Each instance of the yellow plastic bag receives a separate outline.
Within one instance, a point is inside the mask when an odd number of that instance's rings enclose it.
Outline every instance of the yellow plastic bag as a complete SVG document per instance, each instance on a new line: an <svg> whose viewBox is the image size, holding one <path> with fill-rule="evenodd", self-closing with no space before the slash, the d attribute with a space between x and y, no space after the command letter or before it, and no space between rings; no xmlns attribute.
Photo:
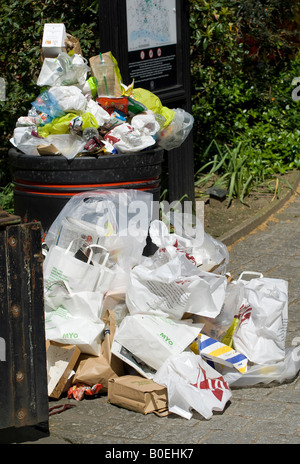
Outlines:
<svg viewBox="0 0 300 464"><path fill-rule="evenodd" d="M230 347L233 348L233 338L232 338L238 325L239 321L240 320L236 317L234 317L231 325L226 332L223 338L222 338L221 342Z"/></svg>
<svg viewBox="0 0 300 464"><path fill-rule="evenodd" d="M165 121L162 127L165 127L169 125L175 116L175 112L167 107L162 105L161 100L156 95L149 91L141 88L137 88L132 90L132 97L136 100L143 104L149 110L153 111L154 114L158 114L162 116L165 120Z"/></svg>
<svg viewBox="0 0 300 464"><path fill-rule="evenodd" d="M78 116L77 114L73 113L67 113L66 115L54 119L49 123L42 126L38 127L38 135L44 138L51 134L65 134L69 133L69 124L72 119ZM98 124L94 116L91 113L87 112L80 115L83 121L82 131L83 130L88 127L93 127L98 128Z"/></svg>

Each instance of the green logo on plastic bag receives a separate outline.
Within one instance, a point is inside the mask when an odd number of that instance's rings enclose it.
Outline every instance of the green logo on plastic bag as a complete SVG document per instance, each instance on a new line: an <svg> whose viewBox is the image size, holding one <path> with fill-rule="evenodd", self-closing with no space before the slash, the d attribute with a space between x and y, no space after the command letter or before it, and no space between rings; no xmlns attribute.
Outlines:
<svg viewBox="0 0 300 464"><path fill-rule="evenodd" d="M73 332L71 333L64 333L62 336L63 339L77 339L79 337L78 334L79 333Z"/></svg>
<svg viewBox="0 0 300 464"><path fill-rule="evenodd" d="M164 340L164 341L170 345L173 345L173 341L166 335L164 333L160 333L160 335Z"/></svg>

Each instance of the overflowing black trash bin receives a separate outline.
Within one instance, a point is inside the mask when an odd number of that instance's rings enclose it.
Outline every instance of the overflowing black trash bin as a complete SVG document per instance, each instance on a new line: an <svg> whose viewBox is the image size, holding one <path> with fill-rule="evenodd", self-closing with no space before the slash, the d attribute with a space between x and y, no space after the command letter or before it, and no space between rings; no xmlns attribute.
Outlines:
<svg viewBox="0 0 300 464"><path fill-rule="evenodd" d="M159 147L146 152L141 152L126 154L104 155L97 158L90 156L76 157L70 161L62 155L56 156L43 156L27 155L16 149L10 149L9 158L14 184L14 198L15 212L25 221L40 221L44 230L47 231L52 223L65 205L73 195L83 192L104 189L134 189L146 191L152 193L154 201L159 201L160 197L161 174L164 151Z"/></svg>

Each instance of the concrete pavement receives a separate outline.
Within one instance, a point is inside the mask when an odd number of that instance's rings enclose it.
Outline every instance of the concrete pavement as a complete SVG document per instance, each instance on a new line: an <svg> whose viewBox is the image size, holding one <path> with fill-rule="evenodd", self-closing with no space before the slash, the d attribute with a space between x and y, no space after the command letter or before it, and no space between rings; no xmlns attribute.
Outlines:
<svg viewBox="0 0 300 464"><path fill-rule="evenodd" d="M210 420L205 420L196 412L189 421L173 414L166 417L158 417L153 414L143 415L108 404L106 395L95 399L86 399L80 402L63 398L57 402L50 402L49 406L66 403L75 406L59 414L53 415L49 419L50 432L48 436L34 429L23 430L23 437L6 439L10 443L63 444L102 444L99 456L106 458L121 457L135 461L134 455L108 455L113 451L136 450L138 445L147 445L155 450L166 445L174 450L178 444L184 450L190 447L194 450L191 458L200 457L199 444L300 444L300 380L299 375L295 380L282 384L273 384L266 386L256 386L249 388L232 388L232 398L223 412L214 414ZM244 270L261 272L265 277L282 278L289 282L289 319L287 331L286 347L300 343L300 195L293 195L287 203L266 222L256 229L229 246L230 260L228 269L236 279ZM149 450L140 453L138 463L149 458Z"/></svg>

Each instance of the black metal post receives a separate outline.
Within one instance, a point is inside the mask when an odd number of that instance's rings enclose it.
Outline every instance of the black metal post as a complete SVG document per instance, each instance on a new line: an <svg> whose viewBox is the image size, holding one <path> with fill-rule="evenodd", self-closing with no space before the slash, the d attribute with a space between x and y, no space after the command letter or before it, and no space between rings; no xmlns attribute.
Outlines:
<svg viewBox="0 0 300 464"><path fill-rule="evenodd" d="M1 219L0 224L0 388L1 392L0 403L0 429L17 428L41 424L46 428L48 423L48 405L47 382L44 313L42 256L41 245L41 227L39 223L20 224L15 215L11 217L0 210Z"/></svg>

